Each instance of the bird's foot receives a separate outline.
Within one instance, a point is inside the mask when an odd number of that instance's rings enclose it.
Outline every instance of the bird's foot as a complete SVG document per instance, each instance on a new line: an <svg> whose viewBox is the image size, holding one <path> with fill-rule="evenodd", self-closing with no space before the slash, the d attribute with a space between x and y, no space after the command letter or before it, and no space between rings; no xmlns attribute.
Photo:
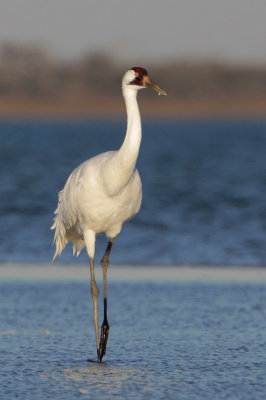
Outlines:
<svg viewBox="0 0 266 400"><path fill-rule="evenodd" d="M98 362L101 362L104 355L105 355L109 331L109 325L107 321L105 322L103 322L101 329L101 336L99 348L97 352L98 354Z"/></svg>

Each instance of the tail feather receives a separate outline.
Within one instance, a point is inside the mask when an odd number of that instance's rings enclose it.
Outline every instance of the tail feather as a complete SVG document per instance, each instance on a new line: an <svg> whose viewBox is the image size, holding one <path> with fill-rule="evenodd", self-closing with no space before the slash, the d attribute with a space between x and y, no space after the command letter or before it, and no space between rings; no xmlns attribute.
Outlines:
<svg viewBox="0 0 266 400"><path fill-rule="evenodd" d="M66 231L64 223L62 217L61 213L60 206L62 195L62 191L60 191L58 197L58 206L54 213L55 215L54 222L50 229L55 230L54 239L53 243L56 245L56 250L52 261L54 261L57 256L61 254L68 241L66 238Z"/></svg>
<svg viewBox="0 0 266 400"><path fill-rule="evenodd" d="M64 248L68 242L65 235L65 230L64 226L62 222L58 216L54 219L54 223L51 227L51 229L55 229L54 240L53 242L56 246L56 250L52 261L54 261L57 256L61 254Z"/></svg>
<svg viewBox="0 0 266 400"><path fill-rule="evenodd" d="M75 229L77 222L76 216L72 201L70 201L72 197L70 196L66 197L67 189L71 181L71 174L65 185L64 189L59 192L58 197L58 205L54 213L55 215L53 224L50 229L55 230L54 237L54 243L56 246L55 255L54 253L53 262L57 256L60 255L68 242L73 242L73 255L79 255L84 246L84 239L82 235L77 233Z"/></svg>
<svg viewBox="0 0 266 400"><path fill-rule="evenodd" d="M73 241L73 256L74 256L78 257L80 253L84 246L84 240L82 239L78 240Z"/></svg>

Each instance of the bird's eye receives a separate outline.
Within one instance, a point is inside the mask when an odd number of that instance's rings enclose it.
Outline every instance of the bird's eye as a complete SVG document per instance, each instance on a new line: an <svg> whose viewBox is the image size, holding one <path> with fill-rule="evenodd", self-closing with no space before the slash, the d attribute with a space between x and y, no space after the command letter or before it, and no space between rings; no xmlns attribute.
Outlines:
<svg viewBox="0 0 266 400"><path fill-rule="evenodd" d="M139 75L139 73L137 72L135 72L135 76L138 77Z"/></svg>

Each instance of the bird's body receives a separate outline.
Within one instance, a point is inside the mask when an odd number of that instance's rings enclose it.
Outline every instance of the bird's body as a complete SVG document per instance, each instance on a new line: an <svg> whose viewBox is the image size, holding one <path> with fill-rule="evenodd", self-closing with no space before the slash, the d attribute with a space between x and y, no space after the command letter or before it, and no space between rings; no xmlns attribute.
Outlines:
<svg viewBox="0 0 266 400"><path fill-rule="evenodd" d="M110 182L106 182L105 175L110 176L104 173L105 169L112 169L112 159L115 158L116 152L110 151L94 157L83 163L72 172L67 181L64 188L59 195L59 205L57 210L54 227L56 228L55 239L57 246L55 257L62 252L63 249L68 242L73 242L73 252L78 255L84 246L84 240L83 231L90 230L96 234L105 233L109 240L113 241L120 232L123 224L134 216L140 209L142 194L141 182L139 174L136 168L130 175L128 181L123 187L117 188L115 192L109 191Z"/></svg>
<svg viewBox="0 0 266 400"><path fill-rule="evenodd" d="M86 161L76 168L70 175L63 189L59 194L58 205L52 229L56 229L54 239L56 246L54 258L61 253L68 242L73 242L73 253L78 255L85 245L90 259L91 275L91 289L94 307L94 318L98 358L100 362L105 353L109 329L107 318L107 271L112 243L120 232L123 224L134 216L140 210L142 195L142 187L139 174L135 167L141 142L141 122L137 99L137 93L140 88L150 86L160 94L167 94L148 78L146 69L135 67L125 73L122 83L122 88L127 110L127 131L121 147L116 151L105 152ZM94 276L94 265L95 241L98 233L105 233L109 241L105 254L102 260L104 287L104 320L101 331L101 340L99 343L97 298L99 293Z"/></svg>

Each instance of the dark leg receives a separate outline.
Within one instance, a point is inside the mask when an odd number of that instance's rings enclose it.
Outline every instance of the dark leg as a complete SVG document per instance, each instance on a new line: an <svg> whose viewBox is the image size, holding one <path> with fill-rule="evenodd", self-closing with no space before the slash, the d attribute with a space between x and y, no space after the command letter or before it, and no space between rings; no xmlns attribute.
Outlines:
<svg viewBox="0 0 266 400"><path fill-rule="evenodd" d="M93 301L94 315L95 334L96 338L96 342L98 358L99 360L99 340L98 321L98 305L97 303L99 291L95 280L94 269L94 262L93 258L90 259L91 279L91 292Z"/></svg>
<svg viewBox="0 0 266 400"><path fill-rule="evenodd" d="M109 330L109 326L107 318L107 271L109 263L109 256L112 246L112 242L109 241L104 255L101 261L101 263L103 270L104 295L104 318L103 323L101 329L101 337L100 341L98 357L98 361L101 361L106 352L106 347L108 338Z"/></svg>

